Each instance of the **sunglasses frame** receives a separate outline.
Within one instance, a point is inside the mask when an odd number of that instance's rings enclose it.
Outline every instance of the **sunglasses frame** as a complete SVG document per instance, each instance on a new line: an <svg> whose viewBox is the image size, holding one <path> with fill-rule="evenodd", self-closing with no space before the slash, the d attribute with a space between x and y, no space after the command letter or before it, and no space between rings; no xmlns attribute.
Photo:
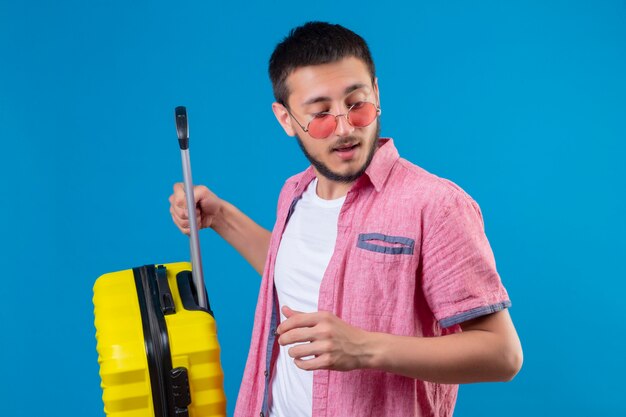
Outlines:
<svg viewBox="0 0 626 417"><path fill-rule="evenodd" d="M327 115L334 116L335 120L335 128L325 137L317 138L311 135L309 135L315 139L325 139L332 135L338 124L337 118L341 116L345 116L348 123L352 126L356 128L369 126L377 117L379 117L382 111L380 106L368 101L359 101L349 107L346 113L340 114L335 115L329 112L323 112L317 113L311 121L309 121L306 127L301 124L293 115L290 110L287 106L283 104L291 118L297 123L304 132L308 133L310 124L315 120L317 116L322 115ZM364 103L370 104L375 107L376 111L376 115L372 121L368 124L364 126L356 126L352 125L348 116L350 112L355 106Z"/></svg>

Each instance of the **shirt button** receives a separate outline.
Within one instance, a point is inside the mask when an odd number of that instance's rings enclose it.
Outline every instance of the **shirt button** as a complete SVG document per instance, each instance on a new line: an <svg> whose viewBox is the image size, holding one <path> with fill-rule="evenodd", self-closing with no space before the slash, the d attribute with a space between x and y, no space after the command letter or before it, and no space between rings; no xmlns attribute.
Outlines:
<svg viewBox="0 0 626 417"><path fill-rule="evenodd" d="M262 412L260 412L260 417L264 417L264 413Z"/></svg>
<svg viewBox="0 0 626 417"><path fill-rule="evenodd" d="M266 369L264 372L264 376L267 377L269 373L268 372Z"/></svg>

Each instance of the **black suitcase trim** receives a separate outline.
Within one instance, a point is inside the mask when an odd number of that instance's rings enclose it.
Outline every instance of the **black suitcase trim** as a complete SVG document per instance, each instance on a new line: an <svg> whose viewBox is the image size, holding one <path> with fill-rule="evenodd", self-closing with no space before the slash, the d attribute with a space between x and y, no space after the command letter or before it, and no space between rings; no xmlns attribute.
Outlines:
<svg viewBox="0 0 626 417"><path fill-rule="evenodd" d="M143 333L152 391L153 405L155 417L188 417L188 406L191 402L187 371L187 369L182 367L172 369L171 353L169 345L169 338L164 315L175 313L170 291L163 266L146 265L133 270L142 321Z"/></svg>

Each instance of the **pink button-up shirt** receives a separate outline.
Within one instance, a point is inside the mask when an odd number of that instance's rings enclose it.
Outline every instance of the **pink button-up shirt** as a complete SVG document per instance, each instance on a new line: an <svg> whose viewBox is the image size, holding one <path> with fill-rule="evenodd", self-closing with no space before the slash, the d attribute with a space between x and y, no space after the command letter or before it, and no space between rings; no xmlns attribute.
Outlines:
<svg viewBox="0 0 626 417"><path fill-rule="evenodd" d="M406 336L429 337L459 332L461 322L510 307L510 301L498 275L492 251L485 235L481 212L476 202L454 183L431 174L399 157L392 140L382 139L381 144L365 174L357 180L347 195L339 216L336 246L320 286L318 306L320 311L330 311L348 323L366 330ZM452 415L459 386L427 382L377 370L356 370L347 372L314 370L312 417L345 417L384 416L447 417ZM235 411L235 417L267 416L271 372L278 351L275 333L279 317L273 282L275 259L284 229L295 204L316 174L310 168L287 180L279 197L276 222L273 231L257 304L250 349Z"/></svg>

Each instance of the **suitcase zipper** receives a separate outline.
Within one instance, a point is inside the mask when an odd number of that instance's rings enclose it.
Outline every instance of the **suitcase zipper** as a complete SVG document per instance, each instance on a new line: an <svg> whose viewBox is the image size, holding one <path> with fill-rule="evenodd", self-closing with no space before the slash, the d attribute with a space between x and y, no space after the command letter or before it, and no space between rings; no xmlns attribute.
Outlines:
<svg viewBox="0 0 626 417"><path fill-rule="evenodd" d="M144 333L144 339L150 377L155 417L167 417L171 415L172 406L168 401L167 393L172 390L166 374L171 373L172 365L167 332L159 301L159 293L156 287L156 272L154 266L148 265L134 269L135 280L142 317L142 322Z"/></svg>

